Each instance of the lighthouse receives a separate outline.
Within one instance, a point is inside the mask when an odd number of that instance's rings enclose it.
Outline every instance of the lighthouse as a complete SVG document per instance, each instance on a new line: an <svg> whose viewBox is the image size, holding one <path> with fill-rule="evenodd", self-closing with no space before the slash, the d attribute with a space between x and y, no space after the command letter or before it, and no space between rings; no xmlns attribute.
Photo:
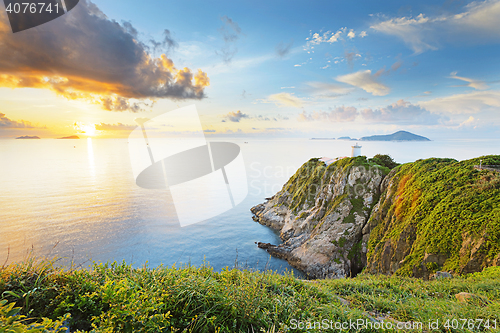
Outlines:
<svg viewBox="0 0 500 333"><path fill-rule="evenodd" d="M352 152L351 157L354 157L361 156L361 150L362 146L358 145L358 143L355 144L357 145L352 146Z"/></svg>

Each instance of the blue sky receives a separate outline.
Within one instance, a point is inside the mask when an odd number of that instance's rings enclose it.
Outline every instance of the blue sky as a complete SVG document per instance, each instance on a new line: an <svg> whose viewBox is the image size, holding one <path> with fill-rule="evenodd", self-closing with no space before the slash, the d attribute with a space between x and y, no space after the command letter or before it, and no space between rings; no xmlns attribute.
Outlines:
<svg viewBox="0 0 500 333"><path fill-rule="evenodd" d="M29 59L0 64L0 74L10 76L0 82L0 136L9 137L22 133L37 133L46 137L87 132L83 128L95 127L100 136L125 136L138 117L147 117L190 104L196 104L206 135L333 137L389 133L402 129L434 138L497 138L500 133L500 66L498 60L500 48L500 1L310 1L306 2L290 1L149 1L145 2L97 0L92 3L84 1L62 18L14 35L3 26L1 38L4 42L0 49L4 56L9 54L8 44L21 55L31 37L44 36L44 46L31 50L33 59L43 59L42 55L51 54L50 45L67 59L58 66ZM159 91L155 68L159 68L175 89ZM122 61L122 77L112 78L101 73ZM191 74L192 83L180 80L179 71L186 67ZM175 68L160 64L162 58L173 62ZM68 26L77 27L87 35L69 31ZM92 68L101 72L93 75Z"/></svg>

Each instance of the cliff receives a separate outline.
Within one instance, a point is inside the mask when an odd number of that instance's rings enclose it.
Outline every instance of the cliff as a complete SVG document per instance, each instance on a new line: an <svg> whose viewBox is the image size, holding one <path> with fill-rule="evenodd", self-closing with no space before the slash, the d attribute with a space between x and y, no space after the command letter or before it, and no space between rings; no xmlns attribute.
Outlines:
<svg viewBox="0 0 500 333"><path fill-rule="evenodd" d="M254 219L258 222L280 231L280 236L284 243L278 246L259 243L259 247L264 248L274 256L286 259L291 265L305 272L310 278L336 278L356 275L366 264L366 258L363 254L362 243L362 230L368 220L372 207L379 199L379 185L388 169L368 162L364 156L342 159L327 166L324 162L314 158L304 164L284 186L282 190L265 203L253 207Z"/></svg>
<svg viewBox="0 0 500 333"><path fill-rule="evenodd" d="M305 272L312 278L333 278L354 276L366 267L368 272L429 278L431 274L439 270L460 274L480 271L486 266L500 266L500 173L492 171L474 169L481 158L485 164L500 165L500 156L488 156L460 162L452 159L439 159L435 158L408 163L395 168L389 173L387 168L379 166L362 156L342 159L328 166L317 159L312 159L303 165L278 193L265 203L253 207L254 220L279 231L284 244L276 245L259 243L259 247L266 249L272 255L285 259L293 266Z"/></svg>
<svg viewBox="0 0 500 333"><path fill-rule="evenodd" d="M500 164L500 156L487 156L459 162L455 160L434 158L408 163L394 169L381 183L381 198L375 207L368 223L363 230L364 244L367 248L367 269L373 273L393 274L427 278L436 270L452 272L458 274L477 272L488 266L500 266L500 176L497 172L473 169L481 158L485 164Z"/></svg>

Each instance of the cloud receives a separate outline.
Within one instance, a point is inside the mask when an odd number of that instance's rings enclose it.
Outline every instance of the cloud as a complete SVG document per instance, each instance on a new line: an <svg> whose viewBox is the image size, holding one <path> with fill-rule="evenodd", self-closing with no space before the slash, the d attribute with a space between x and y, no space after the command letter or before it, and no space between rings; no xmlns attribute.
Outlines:
<svg viewBox="0 0 500 333"><path fill-rule="evenodd" d="M347 27L343 27L335 32L330 31L315 33L310 32L310 36L306 38L306 45L304 46L304 50L308 50L314 48L314 46L323 43L327 43L332 44L336 42L345 40L345 38L354 39L356 36L356 32L352 29L347 30ZM367 36L366 31L362 31L357 36L362 38Z"/></svg>
<svg viewBox="0 0 500 333"><path fill-rule="evenodd" d="M278 121L289 120L289 117L278 114L279 115L272 116L268 116L258 115L252 118L259 121Z"/></svg>
<svg viewBox="0 0 500 333"><path fill-rule="evenodd" d="M218 29L223 38L225 43L224 47L219 50L220 51L215 51L216 55L220 56L225 64L229 64L234 56L238 51L234 44L238 39L241 33L241 29L237 23L227 16L223 16L221 19L224 25Z"/></svg>
<svg viewBox="0 0 500 333"><path fill-rule="evenodd" d="M366 121L374 123L384 123L422 125L437 125L441 120L445 120L445 117L432 113L428 110L418 105L414 105L402 99L386 107L374 110L370 108L359 111L362 117Z"/></svg>
<svg viewBox="0 0 500 333"><path fill-rule="evenodd" d="M404 100L400 100L383 108L373 109L369 108L361 110L351 106L345 106L333 108L329 108L329 112L321 111L314 111L309 113L305 111L299 114L297 120L301 122L321 121L336 122L346 122L363 121L367 123L379 124L384 123L398 125L435 125L447 122L450 119L441 115L432 113L419 105L414 105Z"/></svg>
<svg viewBox="0 0 500 333"><path fill-rule="evenodd" d="M279 43L276 47L276 52L279 57L282 58L289 54L292 46L293 45L293 41L289 42L291 43L285 44L282 42Z"/></svg>
<svg viewBox="0 0 500 333"><path fill-rule="evenodd" d="M375 96L384 96L390 93L390 88L383 84L377 81L377 76L371 74L371 70L363 70L357 72L337 77L336 79L337 81L345 83L358 87Z"/></svg>
<svg viewBox="0 0 500 333"><path fill-rule="evenodd" d="M459 124L458 128L466 128L471 127L475 129L477 127L478 123L478 121L472 116L471 115L468 119Z"/></svg>
<svg viewBox="0 0 500 333"><path fill-rule="evenodd" d="M272 102L276 104L278 106L280 106L303 107L303 100L289 93L277 93L279 94L274 94L269 96L268 98L268 102Z"/></svg>
<svg viewBox="0 0 500 333"><path fill-rule="evenodd" d="M347 107L341 106L343 107L337 107L332 109L328 112L320 111L313 111L312 113L308 113L304 111L300 114L299 113L298 121L319 121L342 122L351 122L355 120L358 115L358 110L354 107Z"/></svg>
<svg viewBox="0 0 500 333"><path fill-rule="evenodd" d="M400 39L410 47L416 54L431 50L436 50L440 47L442 43L452 43L462 45L466 43L473 44L496 42L500 40L500 29L498 29L498 17L500 17L500 1L496 0L487 0L482 2L476 1L471 3L464 7L464 11L459 14L450 14L434 17L428 17L421 13L416 17L406 17L392 18L376 23L370 27L376 31L394 36Z"/></svg>
<svg viewBox="0 0 500 333"><path fill-rule="evenodd" d="M206 133L215 133L216 131L217 130L208 129L203 131Z"/></svg>
<svg viewBox="0 0 500 333"><path fill-rule="evenodd" d="M159 42L153 39L150 39L150 43L152 44L153 48L153 54L157 54L156 53L162 46L165 50L165 53L168 54L173 49L178 47L179 46L177 42L175 41L171 35L171 32L167 29L165 29L163 33L164 39L163 37L163 41ZM137 37L137 31L134 27L133 28L129 22L124 22L123 25L127 24L126 28L136 39Z"/></svg>
<svg viewBox="0 0 500 333"><path fill-rule="evenodd" d="M25 121L24 120L18 121L12 120L6 117L5 113L0 113L0 128L37 128L30 123L31 122Z"/></svg>
<svg viewBox="0 0 500 333"><path fill-rule="evenodd" d="M194 72L187 68L177 69L172 61L165 54L153 59L147 52L147 47L136 39L137 31L129 22L121 24L107 18L96 5L87 0L81 0L71 13L44 25L19 34L12 34L5 12L0 13L0 87L49 89L61 96L71 99L81 99L101 105L105 110L120 111L138 111L151 100L166 98L177 100L188 99L201 99L205 97L204 88L209 85L208 75L200 70Z"/></svg>
<svg viewBox="0 0 500 333"><path fill-rule="evenodd" d="M232 111L222 117L226 118L224 119L233 122L239 122L241 119L248 118L250 117L247 114L243 113L239 110L235 112L233 111ZM224 120L223 122L225 122Z"/></svg>
<svg viewBox="0 0 500 333"><path fill-rule="evenodd" d="M450 78L461 80L467 82L468 82L468 84L460 85L454 87L463 86L465 86L473 88L477 90L485 90L489 88L484 81L476 80L464 77L460 77L456 75L457 73L458 72L453 72L450 74Z"/></svg>
<svg viewBox="0 0 500 333"><path fill-rule="evenodd" d="M306 91L310 93L315 95L320 98L337 98L345 95L354 89L352 88L346 88L341 86L337 84L321 82L308 82L307 85Z"/></svg>
<svg viewBox="0 0 500 333"><path fill-rule="evenodd" d="M460 94L437 98L427 101L420 102L417 104L433 112L447 112L457 114L477 113L486 110L493 110L497 111L500 106L500 90L494 91L475 91L470 93Z"/></svg>
<svg viewBox="0 0 500 333"><path fill-rule="evenodd" d="M396 71L400 68L403 63L403 61L399 60L397 61L392 65L391 64L391 69L392 71Z"/></svg>
<svg viewBox="0 0 500 333"><path fill-rule="evenodd" d="M349 67L353 68L354 62L356 59L357 58L361 58L361 55L356 52L348 52L346 49L345 51L345 58Z"/></svg>
<svg viewBox="0 0 500 333"><path fill-rule="evenodd" d="M101 123L99 124L95 124L95 128L96 130L107 131L115 131L128 130L132 130L136 128L138 126L134 125L128 125L120 123L115 124L111 124Z"/></svg>

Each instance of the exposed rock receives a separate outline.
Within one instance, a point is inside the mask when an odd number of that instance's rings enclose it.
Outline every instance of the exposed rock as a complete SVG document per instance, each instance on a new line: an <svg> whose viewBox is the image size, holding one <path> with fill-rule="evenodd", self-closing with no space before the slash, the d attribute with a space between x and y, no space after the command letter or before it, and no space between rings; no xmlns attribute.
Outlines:
<svg viewBox="0 0 500 333"><path fill-rule="evenodd" d="M474 239L472 236L465 232L462 236L463 241L460 251L461 265L461 269L460 273L471 273L481 271L483 267L483 263L486 257L485 248L486 243L487 239L487 233L482 237L478 239Z"/></svg>
<svg viewBox="0 0 500 333"><path fill-rule="evenodd" d="M352 304L347 300L338 296L334 296L334 298L338 300L342 305L346 306L350 306Z"/></svg>
<svg viewBox="0 0 500 333"><path fill-rule="evenodd" d="M461 292L455 295L455 296L459 303L468 303L473 304L485 306L484 305L490 304L489 300L483 297L470 293L465 292Z"/></svg>
<svg viewBox="0 0 500 333"><path fill-rule="evenodd" d="M444 272L438 271L430 277L432 278L430 279L444 279L450 278L454 277L448 272Z"/></svg>
<svg viewBox="0 0 500 333"><path fill-rule="evenodd" d="M495 266L500 266L500 252L495 258L493 261L492 265Z"/></svg>
<svg viewBox="0 0 500 333"><path fill-rule="evenodd" d="M366 262L366 251L362 252L362 231L368 219L372 207L378 201L380 184L384 175L380 168L369 166L365 157L343 159L326 166L324 162L313 159L303 165L275 196L263 204L251 208L255 221L280 231L280 236L284 243L278 246L260 243L259 247L267 250L271 255L285 259L293 266L303 271L311 278L339 278L353 276L360 272Z"/></svg>

